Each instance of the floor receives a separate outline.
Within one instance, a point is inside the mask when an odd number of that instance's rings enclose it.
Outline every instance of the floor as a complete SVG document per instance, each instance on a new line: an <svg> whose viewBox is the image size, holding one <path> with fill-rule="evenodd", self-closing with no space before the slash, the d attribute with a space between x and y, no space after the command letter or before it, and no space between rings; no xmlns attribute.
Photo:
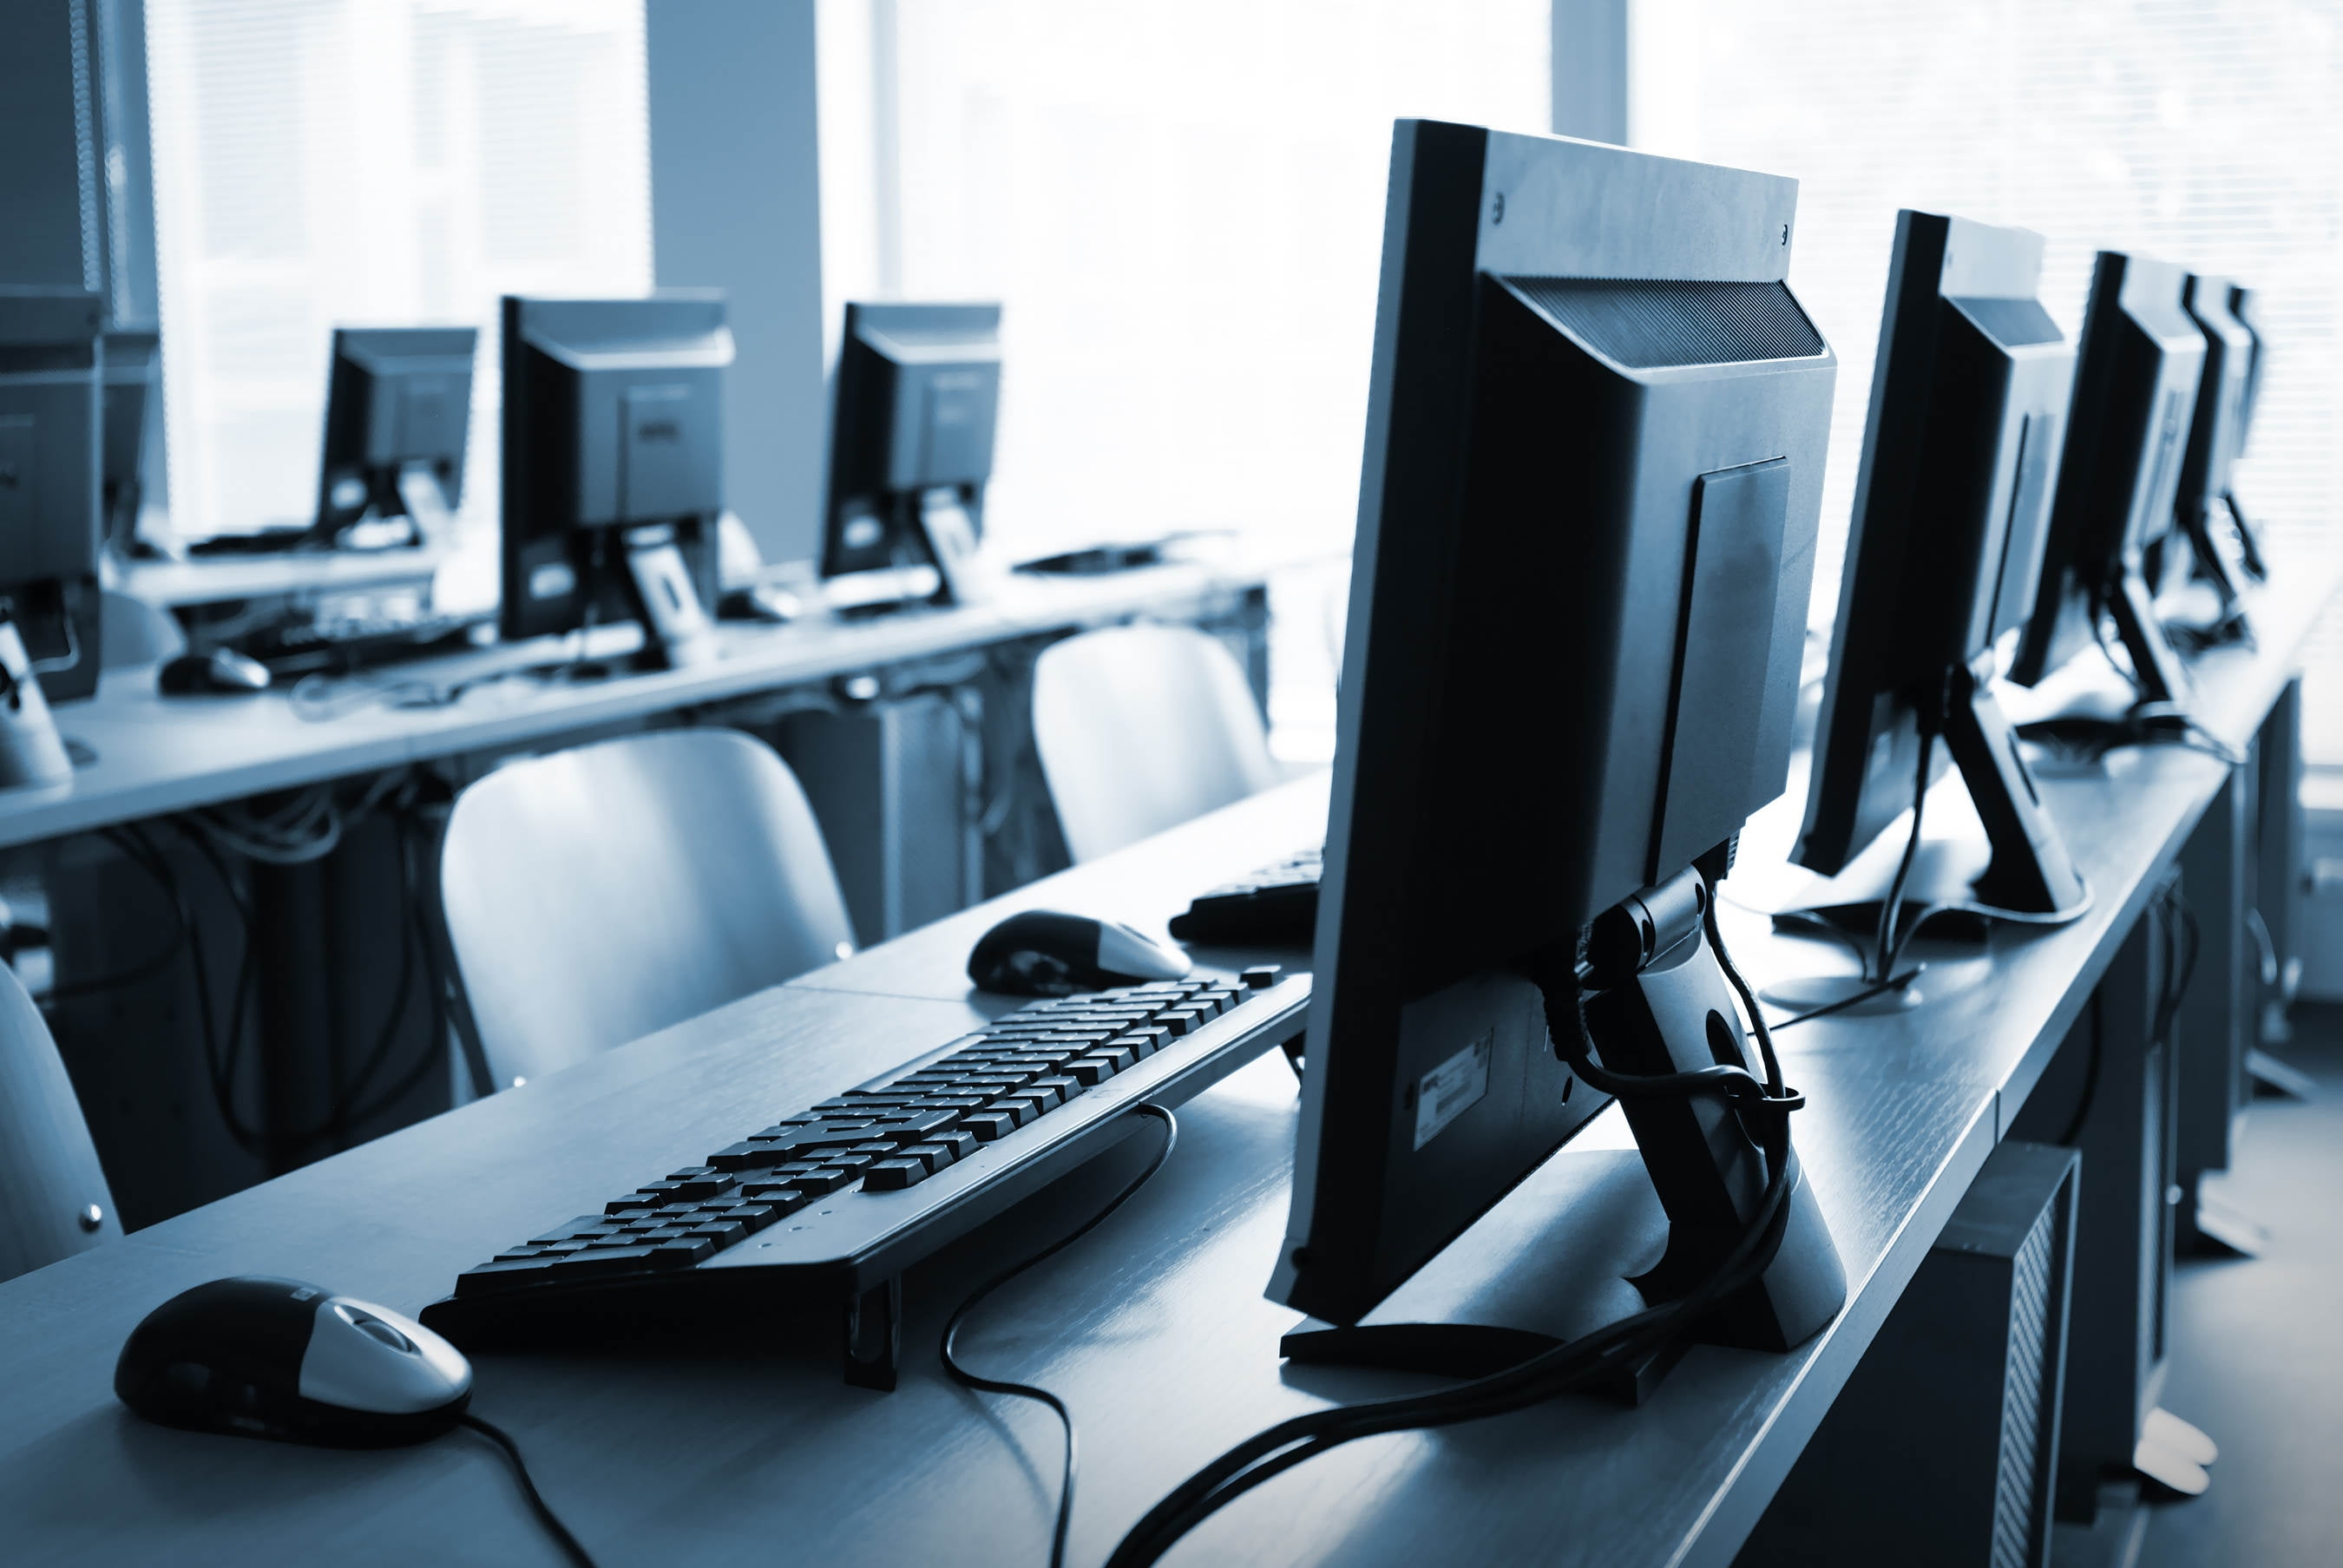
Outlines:
<svg viewBox="0 0 2343 1568"><path fill-rule="evenodd" d="M2222 1450L2208 1493L2197 1499L2158 1504L2152 1510L2139 1568L2329 1568L2343 1562L2343 1005L2298 1004L2294 1014L2296 1040L2278 1055L2318 1079L2320 1095L2311 1103L2258 1099L2247 1117L2237 1166L2222 1182L2219 1196L2268 1228L2271 1239L2266 1254L2256 1260L2183 1260L2177 1281L2170 1367L2162 1404L2213 1436Z"/></svg>

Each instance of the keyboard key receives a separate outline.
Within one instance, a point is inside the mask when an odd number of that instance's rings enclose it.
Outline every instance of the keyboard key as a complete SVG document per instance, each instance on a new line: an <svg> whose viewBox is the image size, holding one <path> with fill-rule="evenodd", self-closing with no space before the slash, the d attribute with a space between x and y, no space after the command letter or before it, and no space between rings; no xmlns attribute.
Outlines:
<svg viewBox="0 0 2343 1568"><path fill-rule="evenodd" d="M1116 1044L1131 1049L1140 1059L1151 1056L1171 1042L1174 1037L1170 1030L1159 1025L1151 1025L1119 1037Z"/></svg>
<svg viewBox="0 0 2343 1568"><path fill-rule="evenodd" d="M897 1158L876 1162L864 1172L863 1181L866 1191L878 1191L900 1190L924 1181L930 1173L930 1167L920 1159Z"/></svg>
<svg viewBox="0 0 2343 1568"><path fill-rule="evenodd" d="M966 1158L976 1151L980 1141L972 1133L962 1128L936 1136L930 1143L952 1150L955 1160Z"/></svg>
<svg viewBox="0 0 2343 1568"><path fill-rule="evenodd" d="M958 1157L954 1151L946 1145L931 1142L923 1142L908 1146L901 1151L901 1158L921 1161L931 1173L955 1162Z"/></svg>
<svg viewBox="0 0 2343 1568"><path fill-rule="evenodd" d="M1096 1086L1113 1075L1115 1070L1111 1062L1097 1057L1085 1057L1068 1063L1065 1072L1086 1087Z"/></svg>
<svg viewBox="0 0 2343 1568"><path fill-rule="evenodd" d="M460 1297L480 1294L498 1290L541 1282L550 1277L550 1262L534 1259L498 1260L474 1268L458 1277L456 1294Z"/></svg>
<svg viewBox="0 0 2343 1568"><path fill-rule="evenodd" d="M558 1281L602 1277L668 1268L685 1267L714 1253L714 1243L703 1238L669 1240L629 1248L592 1251L555 1262L548 1278Z"/></svg>
<svg viewBox="0 0 2343 1568"><path fill-rule="evenodd" d="M918 1141L936 1132L945 1131L955 1125L960 1119L958 1112L932 1111L906 1116L900 1119L881 1122L876 1130L880 1135L899 1143Z"/></svg>
<svg viewBox="0 0 2343 1568"><path fill-rule="evenodd" d="M1029 1087L1028 1093L1037 1093L1043 1091L1055 1090L1059 1096L1059 1104L1081 1093L1086 1087L1079 1079L1063 1075L1041 1079Z"/></svg>
<svg viewBox="0 0 2343 1568"><path fill-rule="evenodd" d="M962 1130L980 1142L990 1142L1005 1136L1020 1124L1013 1114L995 1109L980 1112L966 1119L961 1124Z"/></svg>

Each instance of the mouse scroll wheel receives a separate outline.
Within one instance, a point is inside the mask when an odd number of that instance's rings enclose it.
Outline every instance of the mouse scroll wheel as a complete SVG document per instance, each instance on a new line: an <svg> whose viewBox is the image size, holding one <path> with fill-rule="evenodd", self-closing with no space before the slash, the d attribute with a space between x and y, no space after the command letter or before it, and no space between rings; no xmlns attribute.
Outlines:
<svg viewBox="0 0 2343 1568"><path fill-rule="evenodd" d="M417 1348L409 1339L392 1325L371 1314L345 1303L336 1302L334 1309L336 1313L360 1332L393 1349L411 1354L417 1353Z"/></svg>

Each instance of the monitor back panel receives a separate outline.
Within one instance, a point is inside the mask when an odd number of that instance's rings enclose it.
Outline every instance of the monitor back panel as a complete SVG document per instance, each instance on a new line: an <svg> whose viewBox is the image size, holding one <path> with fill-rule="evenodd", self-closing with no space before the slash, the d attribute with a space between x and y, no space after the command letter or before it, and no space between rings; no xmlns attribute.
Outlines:
<svg viewBox="0 0 2343 1568"><path fill-rule="evenodd" d="M1514 973L1515 960L1574 935L1591 916L1730 836L1785 780L1835 361L1785 286L1794 183L1586 144L1403 121L1395 146L1318 950L1292 1231L1272 1292L1313 1314L1353 1320L1519 1181L1597 1108L1549 1045L1539 992Z"/></svg>

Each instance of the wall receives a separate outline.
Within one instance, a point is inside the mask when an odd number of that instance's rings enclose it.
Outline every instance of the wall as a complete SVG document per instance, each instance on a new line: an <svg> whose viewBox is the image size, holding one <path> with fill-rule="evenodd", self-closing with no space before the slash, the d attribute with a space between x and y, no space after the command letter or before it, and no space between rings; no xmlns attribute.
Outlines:
<svg viewBox="0 0 2343 1568"><path fill-rule="evenodd" d="M829 418L823 372L820 205L816 134L815 36L813 0L646 0L655 279L659 286L717 286L727 291L738 356L728 378L724 436L727 497L769 562L808 558L816 552Z"/></svg>

